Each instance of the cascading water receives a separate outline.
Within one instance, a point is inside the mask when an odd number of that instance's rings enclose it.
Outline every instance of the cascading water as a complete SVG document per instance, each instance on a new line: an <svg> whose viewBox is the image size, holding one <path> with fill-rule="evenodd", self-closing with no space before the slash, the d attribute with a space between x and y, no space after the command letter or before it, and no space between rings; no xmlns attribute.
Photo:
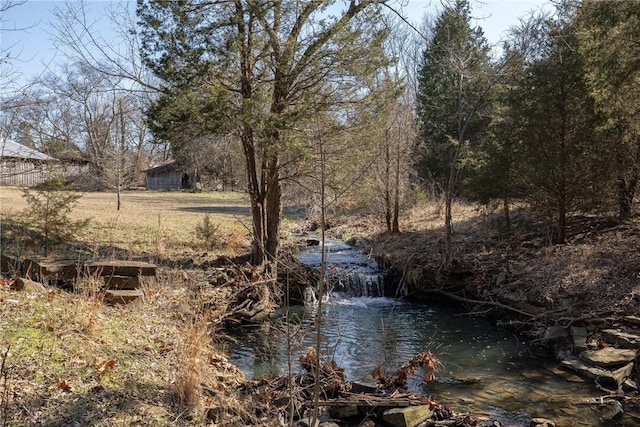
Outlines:
<svg viewBox="0 0 640 427"><path fill-rule="evenodd" d="M442 364L436 368L437 381L426 384L419 375L409 381L410 390L428 394L443 404L451 405L459 410L489 414L513 426L528 426L532 417L552 418L556 426L601 426L601 414L597 407L585 404L594 392L592 386L573 377L572 383L557 375L553 363L550 368L529 357L529 348L508 330L497 326L491 319L469 317L463 312L450 308L426 306L384 297L385 274L371 257L338 240L331 239L326 242L329 289L327 303L322 305L322 332L323 354L345 369L348 381L372 382L371 373L377 365L387 371L394 370L420 352L430 349ZM248 376L257 378L286 372L289 354L295 360L315 345L315 322L319 319L314 307L290 307L288 314L259 327L245 326L228 332L238 338L228 349L231 361L242 369ZM300 262L320 268L321 245L311 246L298 256ZM285 319L296 332L295 337L285 337ZM624 425L638 426L627 417Z"/></svg>
<svg viewBox="0 0 640 427"><path fill-rule="evenodd" d="M341 297L380 297L384 296L386 272L380 269L374 259L368 256L352 246L335 239L326 239L324 246L326 252L328 292L330 294L337 294ZM323 247L320 241L317 246L312 246L297 257L304 264L320 269L321 257Z"/></svg>

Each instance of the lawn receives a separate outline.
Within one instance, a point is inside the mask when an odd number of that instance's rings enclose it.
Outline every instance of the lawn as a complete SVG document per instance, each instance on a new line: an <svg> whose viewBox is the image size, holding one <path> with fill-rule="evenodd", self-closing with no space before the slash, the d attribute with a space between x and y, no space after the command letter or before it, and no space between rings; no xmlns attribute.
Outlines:
<svg viewBox="0 0 640 427"><path fill-rule="evenodd" d="M116 211L116 196L112 193L84 193L72 213L73 218L90 220L70 244L59 247L53 254L67 257L81 254L91 259L113 257L159 261L157 279L142 282L142 298L127 305L105 304L101 285L92 277L81 278L69 292L52 286L21 291L14 290L14 277L0 278L0 426L55 425L129 426L134 425L174 426L179 425L197 426L217 423L220 418L246 412L246 404L238 403L233 391L243 379L243 374L227 362L223 353L214 343L221 343L218 328L234 291L210 285L220 273L215 269L180 269L185 259L212 259L220 254L233 255L247 250L251 220L247 198L241 193L202 193L133 191L122 193L122 210ZM3 187L0 193L0 206L3 250L20 250L13 226L30 222L21 189ZM218 233L216 247L207 247L197 236L196 229L207 215ZM39 255L37 245L21 252Z"/></svg>
<svg viewBox="0 0 640 427"><path fill-rule="evenodd" d="M65 256L80 255L89 258L113 257L135 259L139 258L168 259L183 257L194 250L206 250L213 253L236 253L248 245L251 220L248 200L245 194L236 192L180 192L126 191L121 194L121 210L116 210L116 194L108 192L97 192L83 193L70 216L75 219L89 219L88 225L78 232L72 245L59 248L58 252L73 251L77 253L60 253ZM8 225L12 219L29 223L29 215L21 188L3 187L0 193L0 221ZM201 224L208 215L213 228L217 228L214 242L204 242L195 229ZM3 250L16 249L4 247L11 243L11 239L3 239ZM37 247L29 249L37 252ZM2 237L10 237L4 233Z"/></svg>

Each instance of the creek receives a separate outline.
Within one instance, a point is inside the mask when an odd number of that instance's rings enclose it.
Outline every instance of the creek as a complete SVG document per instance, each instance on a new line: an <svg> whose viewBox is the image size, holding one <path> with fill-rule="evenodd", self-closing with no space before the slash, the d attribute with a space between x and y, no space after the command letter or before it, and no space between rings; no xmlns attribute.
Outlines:
<svg viewBox="0 0 640 427"><path fill-rule="evenodd" d="M616 425L602 422L603 410L587 401L599 393L592 384L561 370L553 360L535 357L531 347L520 337L489 319L470 315L455 308L412 303L383 296L384 274L370 258L338 240L327 243L329 272L333 289L323 301L321 318L323 357L331 358L346 371L347 380L372 384L371 372L379 366L386 372L393 372L419 352L430 350L441 363L436 370L436 382L424 382L424 372L418 372L408 381L410 391L424 394L458 411L486 415L512 426L529 426L533 417L549 418L559 426L585 426ZM301 371L297 359L316 345L315 324L318 314L314 308L293 307L261 326L244 326L228 331L236 339L228 344L227 352L232 362L242 369L249 378L269 377L287 373L290 359L293 372ZM316 245L298 256L302 262L315 266L319 265L320 247Z"/></svg>

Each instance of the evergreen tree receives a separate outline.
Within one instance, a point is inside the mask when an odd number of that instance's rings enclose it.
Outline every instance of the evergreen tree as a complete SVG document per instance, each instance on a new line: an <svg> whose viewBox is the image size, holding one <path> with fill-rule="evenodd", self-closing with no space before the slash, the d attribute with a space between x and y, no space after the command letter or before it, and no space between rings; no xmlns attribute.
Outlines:
<svg viewBox="0 0 640 427"><path fill-rule="evenodd" d="M613 155L611 162L617 197L619 216L625 218L631 215L633 202L640 177L640 106L638 102L640 95L640 87L638 83L640 76L640 8L637 1L623 0L587 0L578 4L577 29L580 51L584 58L587 81L590 93L595 101L597 110L603 115L604 121L599 130L603 142Z"/></svg>
<svg viewBox="0 0 640 427"><path fill-rule="evenodd" d="M491 68L488 45L480 28L472 28L469 4L468 0L457 0L452 4L446 5L436 21L430 38L425 49L418 78L418 114L421 128L420 134L423 145L420 168L425 178L433 181L445 198L446 255L445 264L451 261L452 222L451 205L458 189L461 176L465 171L462 165L475 157L474 153L477 149L488 124L487 113L490 106L489 93L491 86Z"/></svg>
<svg viewBox="0 0 640 427"><path fill-rule="evenodd" d="M523 147L526 163L522 163L520 170L524 176L530 201L541 211L555 218L555 229L551 237L554 242L561 243L565 241L568 215L596 194L599 153L593 134L596 118L584 78L584 68L581 56L578 51L571 9L559 7L556 18L539 21L537 28L531 29L538 37L537 43L528 45L530 49L523 57L523 77L511 104L512 121L520 121Z"/></svg>

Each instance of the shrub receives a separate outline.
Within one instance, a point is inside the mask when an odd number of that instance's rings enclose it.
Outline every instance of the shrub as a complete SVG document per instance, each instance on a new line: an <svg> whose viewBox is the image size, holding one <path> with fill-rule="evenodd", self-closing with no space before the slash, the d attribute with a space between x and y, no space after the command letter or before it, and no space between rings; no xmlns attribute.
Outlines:
<svg viewBox="0 0 640 427"><path fill-rule="evenodd" d="M211 249L222 246L224 238L221 232L219 224L215 224L207 213L204 217L201 223L197 224L195 230L196 237L202 246L208 249Z"/></svg>
<svg viewBox="0 0 640 427"><path fill-rule="evenodd" d="M28 218L30 239L35 243L41 244L44 250L44 255L47 256L52 246L70 241L77 232L87 224L88 220L77 221L70 218L71 213L81 196L66 185L62 179L55 178L34 189L25 189L23 195L28 206L24 211L24 217Z"/></svg>

